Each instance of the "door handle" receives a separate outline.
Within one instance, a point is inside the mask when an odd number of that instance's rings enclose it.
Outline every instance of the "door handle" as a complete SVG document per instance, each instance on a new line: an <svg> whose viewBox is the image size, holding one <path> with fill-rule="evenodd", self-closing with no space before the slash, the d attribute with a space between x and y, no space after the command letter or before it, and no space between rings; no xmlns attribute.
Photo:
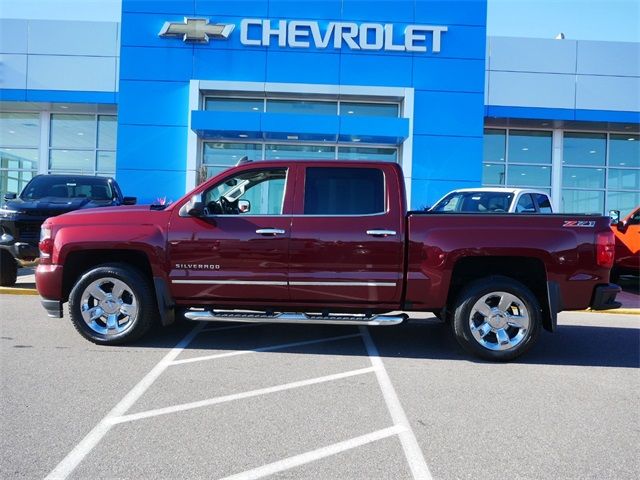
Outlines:
<svg viewBox="0 0 640 480"><path fill-rule="evenodd" d="M379 229L376 229L372 230L368 230L366 231L367 235L374 236L380 236L384 237L392 235L396 235L396 231L391 230Z"/></svg>
<svg viewBox="0 0 640 480"><path fill-rule="evenodd" d="M266 235L264 236L270 235L274 236L277 235L281 235L286 233L285 230L281 229L271 228L265 228L261 229L257 229L255 234Z"/></svg>

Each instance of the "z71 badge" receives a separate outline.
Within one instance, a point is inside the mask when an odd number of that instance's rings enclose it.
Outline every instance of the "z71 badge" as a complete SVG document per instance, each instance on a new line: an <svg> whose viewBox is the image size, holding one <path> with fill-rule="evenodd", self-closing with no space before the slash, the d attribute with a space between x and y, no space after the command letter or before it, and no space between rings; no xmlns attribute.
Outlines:
<svg viewBox="0 0 640 480"><path fill-rule="evenodd" d="M571 220L567 220L569 221L564 221L563 226L564 227L595 227L596 222L594 221L585 221Z"/></svg>

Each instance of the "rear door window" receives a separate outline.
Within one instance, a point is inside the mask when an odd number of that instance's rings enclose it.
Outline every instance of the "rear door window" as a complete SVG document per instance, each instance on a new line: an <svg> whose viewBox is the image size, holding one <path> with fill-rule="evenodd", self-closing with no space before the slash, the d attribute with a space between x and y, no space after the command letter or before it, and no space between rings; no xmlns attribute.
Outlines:
<svg viewBox="0 0 640 480"><path fill-rule="evenodd" d="M516 208L516 213L535 213L536 211L535 205L532 196L529 194L524 194L518 201Z"/></svg>
<svg viewBox="0 0 640 480"><path fill-rule="evenodd" d="M552 207L549 199L546 195L536 194L536 198L538 206L540 213L552 213Z"/></svg>
<svg viewBox="0 0 640 480"><path fill-rule="evenodd" d="M362 215L384 213L385 207L384 176L382 170L374 168L345 168L311 167L306 169L304 204L304 214L311 215Z"/></svg>

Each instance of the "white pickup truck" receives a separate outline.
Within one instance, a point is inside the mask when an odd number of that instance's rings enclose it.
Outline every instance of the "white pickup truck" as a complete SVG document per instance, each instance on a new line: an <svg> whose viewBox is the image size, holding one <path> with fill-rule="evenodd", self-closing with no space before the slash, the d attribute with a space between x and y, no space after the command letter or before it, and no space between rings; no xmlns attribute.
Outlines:
<svg viewBox="0 0 640 480"><path fill-rule="evenodd" d="M554 209L551 200L546 192L540 190L521 188L495 187L484 187L454 190L443 197L428 211L439 212L491 213L553 213Z"/></svg>

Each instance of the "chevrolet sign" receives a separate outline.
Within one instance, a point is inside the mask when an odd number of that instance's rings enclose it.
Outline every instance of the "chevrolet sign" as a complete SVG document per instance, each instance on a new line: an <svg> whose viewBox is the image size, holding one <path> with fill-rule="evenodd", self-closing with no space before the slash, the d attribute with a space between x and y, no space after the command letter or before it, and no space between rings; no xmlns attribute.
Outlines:
<svg viewBox="0 0 640 480"><path fill-rule="evenodd" d="M373 50L423 52L428 52L427 42L429 33L431 40L431 52L436 53L441 51L442 34L449 29L445 26L423 25L409 25L404 28L402 43L394 43L394 24L339 22L328 22L322 31L318 21L295 21L259 19L243 19L240 23L240 43L246 46L271 46L272 42L279 47L306 48L313 46L318 49L332 48L341 49L344 45L352 50ZM234 28L235 24L210 24L207 19L185 18L184 23L176 23L166 22L158 35L163 36L181 36L183 41L200 42L208 42L209 37L227 39Z"/></svg>

